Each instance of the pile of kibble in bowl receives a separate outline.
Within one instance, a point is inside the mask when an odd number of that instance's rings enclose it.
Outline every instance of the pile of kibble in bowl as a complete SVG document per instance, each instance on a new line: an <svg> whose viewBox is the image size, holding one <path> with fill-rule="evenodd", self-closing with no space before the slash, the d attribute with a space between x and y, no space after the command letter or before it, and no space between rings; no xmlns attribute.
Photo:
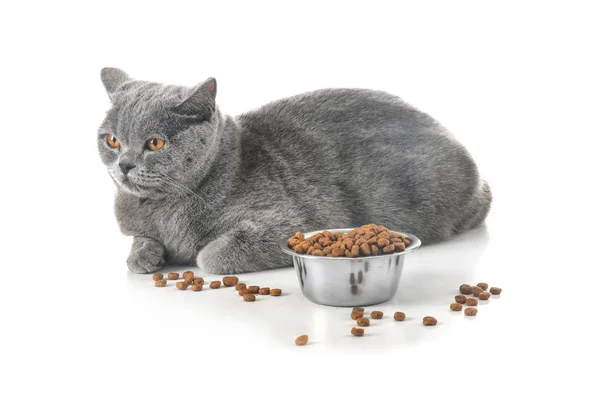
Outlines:
<svg viewBox="0 0 600 394"><path fill-rule="evenodd" d="M388 230L386 227L373 224L368 224L354 229L347 233L323 231L306 238L303 233L299 232L289 239L288 244L289 248L300 254L307 254L315 256L340 257L349 257L372 256L403 251L411 242L402 234Z"/></svg>

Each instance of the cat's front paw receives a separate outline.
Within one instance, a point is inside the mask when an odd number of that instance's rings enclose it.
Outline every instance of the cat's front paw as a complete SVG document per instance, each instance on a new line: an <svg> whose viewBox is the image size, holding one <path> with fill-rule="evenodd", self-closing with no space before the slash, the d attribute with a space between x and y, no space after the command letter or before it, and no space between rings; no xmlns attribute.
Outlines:
<svg viewBox="0 0 600 394"><path fill-rule="evenodd" d="M130 254L127 260L127 264L130 271L141 274L150 273L160 270L165 263L164 255L165 253L164 247L158 242L152 239L143 237L135 237Z"/></svg>

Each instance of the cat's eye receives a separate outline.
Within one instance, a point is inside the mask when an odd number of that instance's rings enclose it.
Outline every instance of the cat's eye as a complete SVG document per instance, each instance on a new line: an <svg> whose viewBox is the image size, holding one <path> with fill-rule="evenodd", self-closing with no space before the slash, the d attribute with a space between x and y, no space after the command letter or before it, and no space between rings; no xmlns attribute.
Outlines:
<svg viewBox="0 0 600 394"><path fill-rule="evenodd" d="M111 148L119 148L120 146L120 142L114 135L110 134L108 134L107 137L107 142Z"/></svg>
<svg viewBox="0 0 600 394"><path fill-rule="evenodd" d="M161 138L156 137L148 140L146 144L148 148L152 151L155 151L161 149L164 145L165 141Z"/></svg>

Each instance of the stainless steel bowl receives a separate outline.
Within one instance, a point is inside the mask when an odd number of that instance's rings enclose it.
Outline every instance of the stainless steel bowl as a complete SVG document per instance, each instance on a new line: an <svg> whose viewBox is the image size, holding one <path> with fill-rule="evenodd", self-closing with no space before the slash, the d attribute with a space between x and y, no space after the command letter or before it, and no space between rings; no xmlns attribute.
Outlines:
<svg viewBox="0 0 600 394"><path fill-rule="evenodd" d="M353 306L370 305L385 302L393 298L397 291L402 272L405 255L419 247L422 243L415 235L400 232L411 241L405 251L375 256L361 257L323 257L296 253L288 247L288 238L282 239L278 244L284 252L292 256L301 289L305 297L315 303L332 306ZM331 233L340 232L345 233L350 232L352 228L345 229L329 229ZM307 238L325 230L304 233Z"/></svg>

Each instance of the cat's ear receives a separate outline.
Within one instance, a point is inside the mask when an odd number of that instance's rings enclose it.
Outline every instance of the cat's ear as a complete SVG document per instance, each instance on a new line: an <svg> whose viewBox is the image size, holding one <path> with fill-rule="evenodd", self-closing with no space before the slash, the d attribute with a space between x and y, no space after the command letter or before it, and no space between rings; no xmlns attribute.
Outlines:
<svg viewBox="0 0 600 394"><path fill-rule="evenodd" d="M125 72L117 68L106 67L101 70L101 79L108 94L110 98L118 87L131 79Z"/></svg>
<svg viewBox="0 0 600 394"><path fill-rule="evenodd" d="M181 115L206 118L210 117L215 110L215 102L217 89L216 78L210 78L208 79L191 90L190 94L185 97L183 101L172 109L174 112Z"/></svg>

